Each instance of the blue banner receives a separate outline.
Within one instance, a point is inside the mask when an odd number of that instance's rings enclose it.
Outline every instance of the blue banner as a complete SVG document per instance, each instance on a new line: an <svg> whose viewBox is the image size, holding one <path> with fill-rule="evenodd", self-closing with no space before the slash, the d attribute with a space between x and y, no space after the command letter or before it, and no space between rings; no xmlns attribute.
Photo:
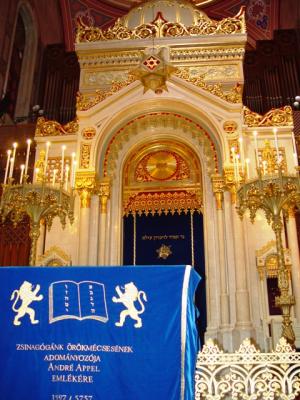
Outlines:
<svg viewBox="0 0 300 400"><path fill-rule="evenodd" d="M112 267L0 268L0 387L1 398L8 400L184 400L193 400L194 372L198 345L193 298L200 278L190 266L145 266L141 267Z"/></svg>

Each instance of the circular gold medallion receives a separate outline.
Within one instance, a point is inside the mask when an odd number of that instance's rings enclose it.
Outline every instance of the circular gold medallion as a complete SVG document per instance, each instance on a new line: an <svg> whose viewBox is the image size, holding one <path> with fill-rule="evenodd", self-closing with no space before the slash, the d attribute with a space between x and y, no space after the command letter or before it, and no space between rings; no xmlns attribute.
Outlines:
<svg viewBox="0 0 300 400"><path fill-rule="evenodd" d="M172 153L165 151L158 151L151 154L147 160L146 169L149 175L154 179L161 180L165 180L169 179L176 173L177 167L177 161L175 157Z"/></svg>

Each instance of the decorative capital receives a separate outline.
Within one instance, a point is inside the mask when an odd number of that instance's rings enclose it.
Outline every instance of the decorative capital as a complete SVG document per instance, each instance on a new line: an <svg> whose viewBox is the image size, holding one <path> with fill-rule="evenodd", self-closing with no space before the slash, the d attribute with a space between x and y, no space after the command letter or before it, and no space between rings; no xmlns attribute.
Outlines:
<svg viewBox="0 0 300 400"><path fill-rule="evenodd" d="M99 197L100 201L100 213L104 214L107 213L107 202L110 196L110 178L106 177L107 178L104 178L97 183L97 187L96 191Z"/></svg>
<svg viewBox="0 0 300 400"><path fill-rule="evenodd" d="M217 174L215 174L211 176L212 185L214 194L216 199L216 205L218 210L222 210L223 196L225 186L224 183L224 179L221 175Z"/></svg>
<svg viewBox="0 0 300 400"><path fill-rule="evenodd" d="M90 207L90 203L91 195L93 192L95 188L96 184L96 175L95 171L77 171L76 174L76 178L75 187L78 192L79 192L81 203L81 207L84 208L88 208Z"/></svg>

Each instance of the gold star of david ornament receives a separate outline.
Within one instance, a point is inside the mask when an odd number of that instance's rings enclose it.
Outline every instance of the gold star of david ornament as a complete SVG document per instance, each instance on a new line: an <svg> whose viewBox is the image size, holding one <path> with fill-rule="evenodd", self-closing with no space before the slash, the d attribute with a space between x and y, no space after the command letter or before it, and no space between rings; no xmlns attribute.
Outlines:
<svg viewBox="0 0 300 400"><path fill-rule="evenodd" d="M130 73L140 80L144 88L144 93L150 90L154 91L156 94L160 94L164 90L168 91L166 83L169 78L176 70L176 68L168 64L165 60L161 49L159 53L155 54L154 48L152 54L145 54L141 61L139 66L134 70Z"/></svg>

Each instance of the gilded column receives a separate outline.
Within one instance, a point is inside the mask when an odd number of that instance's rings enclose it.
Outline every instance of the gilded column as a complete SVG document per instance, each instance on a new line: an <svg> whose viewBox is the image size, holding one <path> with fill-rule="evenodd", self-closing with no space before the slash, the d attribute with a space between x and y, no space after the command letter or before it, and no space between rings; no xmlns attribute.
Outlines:
<svg viewBox="0 0 300 400"><path fill-rule="evenodd" d="M105 256L106 238L107 210L107 206L110 195L110 182L109 178L105 178L100 181L98 185L97 192L99 197L100 205L100 209L99 232L99 237L98 258L98 265L106 265Z"/></svg>
<svg viewBox="0 0 300 400"><path fill-rule="evenodd" d="M219 258L220 285L220 302L221 324L221 328L225 328L229 326L230 321L229 308L229 297L228 293L227 270L226 261L225 238L224 220L223 207L223 193L224 183L223 178L219 175L213 175L212 177L213 191L216 201L218 232Z"/></svg>
<svg viewBox="0 0 300 400"><path fill-rule="evenodd" d="M80 198L80 210L79 233L79 265L85 266L89 264L89 236L90 218L90 214L91 196L94 190L95 186L95 172L91 171L78 171L76 174L76 188L79 194Z"/></svg>
<svg viewBox="0 0 300 400"><path fill-rule="evenodd" d="M298 322L300 322L300 269L299 254L299 250L297 234L297 230L294 212L294 210L290 208L289 213L289 217L287 223L288 244L291 253L292 263L292 283L293 293L295 297L296 302L294 306L295 314Z"/></svg>

